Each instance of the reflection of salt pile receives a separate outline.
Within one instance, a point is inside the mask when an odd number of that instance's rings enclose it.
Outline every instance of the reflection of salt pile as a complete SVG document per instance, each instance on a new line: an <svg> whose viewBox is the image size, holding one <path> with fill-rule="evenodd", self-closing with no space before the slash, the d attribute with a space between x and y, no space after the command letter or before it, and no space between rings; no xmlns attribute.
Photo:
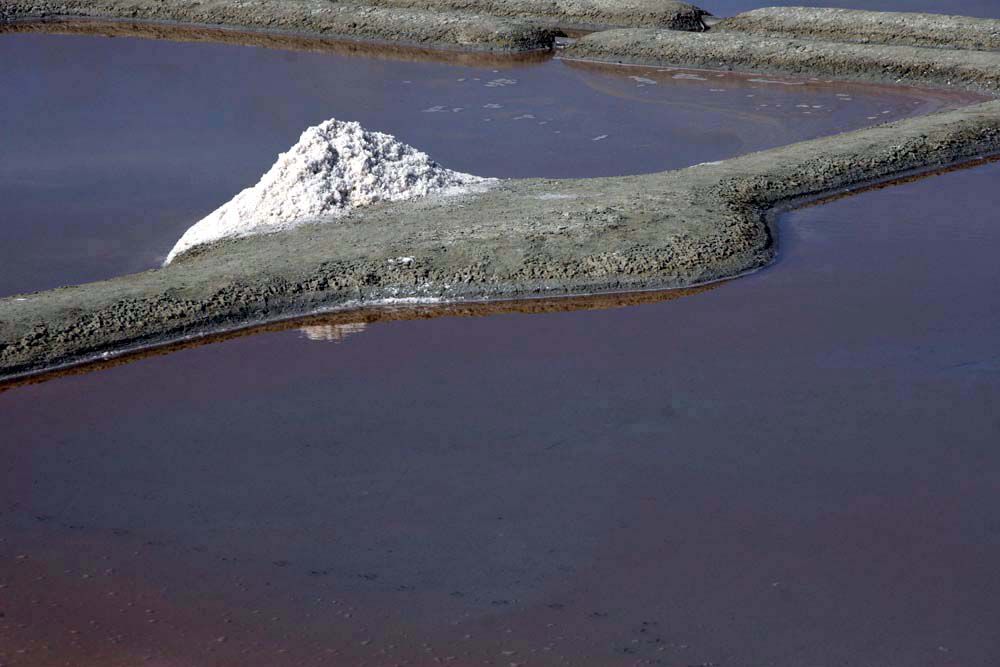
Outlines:
<svg viewBox="0 0 1000 667"><path fill-rule="evenodd" d="M285 229L322 217L334 217L345 214L354 208L382 201L403 200L431 194L457 194L481 187L493 181L443 168L422 152L384 133L367 131L357 123L332 119L306 130L295 145L284 153L256 185L245 190L187 230L168 255L166 264L191 247L229 237L239 237Z"/></svg>
<svg viewBox="0 0 1000 667"><path fill-rule="evenodd" d="M300 330L306 338L313 341L336 342L341 342L346 338L354 334L360 333L365 330L366 324L362 322L350 323L333 325L331 324L303 326Z"/></svg>

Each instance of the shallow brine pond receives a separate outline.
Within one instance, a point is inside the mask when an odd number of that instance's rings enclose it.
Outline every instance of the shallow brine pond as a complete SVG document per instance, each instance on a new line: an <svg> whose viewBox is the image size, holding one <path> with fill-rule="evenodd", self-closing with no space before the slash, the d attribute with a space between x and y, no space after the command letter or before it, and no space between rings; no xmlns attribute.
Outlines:
<svg viewBox="0 0 1000 667"><path fill-rule="evenodd" d="M0 659L16 664L130 665L147 656L157 665L438 664L548 664L784 665L983 666L1000 660L996 620L1000 615L1000 448L1000 313L996 182L1000 165L994 164L845 199L792 214L782 221L783 256L773 268L687 298L617 310L324 326L254 336L0 393L4 479L0 487L0 585L4 585Z"/></svg>
<svg viewBox="0 0 1000 667"><path fill-rule="evenodd" d="M689 71L585 65L534 57L520 62L493 58L476 67L474 56L455 58L462 64L203 43L184 43L88 35L0 34L0 89L9 91L0 110L0 196L4 217L0 229L0 297L101 279L156 267L189 226L255 182L307 127L334 117L395 135L451 169L494 177L588 177L650 172L682 167L921 113L966 99L955 95L870 86Z"/></svg>
<svg viewBox="0 0 1000 667"><path fill-rule="evenodd" d="M437 665L769 665L992 666L1000 660L1000 484L1000 295L997 162L806 208L782 218L780 261L765 271L683 298L620 309L376 323L310 322L299 329L255 335L0 393L0 663L12 665L163 666ZM833 85L790 86L693 72L599 69L550 62L499 69L212 46L20 35L0 37L0 50L16 42L44 89L17 67L26 96L15 102L9 150L27 165L19 171L2 162L11 233L47 260L43 267L2 245L4 274L32 289L154 264L186 226L258 176L305 126L332 115L351 116L427 150L449 167L493 176L577 176L663 169L732 155L942 104L941 98ZM30 102L64 94L64 111L45 112ZM99 262L84 267L75 252L88 238Z"/></svg>

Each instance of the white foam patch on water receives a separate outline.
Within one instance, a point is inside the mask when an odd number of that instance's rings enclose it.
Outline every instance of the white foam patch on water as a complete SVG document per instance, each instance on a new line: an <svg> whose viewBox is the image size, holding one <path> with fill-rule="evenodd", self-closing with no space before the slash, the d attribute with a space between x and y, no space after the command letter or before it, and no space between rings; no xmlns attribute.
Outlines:
<svg viewBox="0 0 1000 667"><path fill-rule="evenodd" d="M362 322L355 323L310 325L301 327L300 330L306 339L313 341L338 343L342 342L349 336L361 333L366 329L366 324Z"/></svg>
<svg viewBox="0 0 1000 667"><path fill-rule="evenodd" d="M787 81L775 80L759 78L753 78L748 80L749 82L767 84L777 85L796 86L805 85L804 82L792 81Z"/></svg>
<svg viewBox="0 0 1000 667"><path fill-rule="evenodd" d="M434 194L453 195L483 190L496 180L453 171L440 166L426 154L385 133L368 131L359 124L332 119L306 130L295 145L283 153L256 185L245 190L188 229L171 250L165 263L169 263L179 254L193 247L227 238L235 238L283 230L323 218L335 218L345 215L355 208L383 201L400 201Z"/></svg>

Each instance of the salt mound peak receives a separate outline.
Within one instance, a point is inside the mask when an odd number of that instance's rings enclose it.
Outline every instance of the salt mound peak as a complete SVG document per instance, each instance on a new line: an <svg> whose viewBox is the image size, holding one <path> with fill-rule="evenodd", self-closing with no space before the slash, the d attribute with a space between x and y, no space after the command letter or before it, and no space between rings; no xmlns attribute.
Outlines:
<svg viewBox="0 0 1000 667"><path fill-rule="evenodd" d="M288 229L317 219L343 216L354 208L382 201L397 201L434 194L459 194L483 189L494 180L448 170L432 160L427 154L384 133L366 130L358 123L330 119L303 132L298 142L279 157L257 184L245 190L188 229L170 251L165 264L192 247L220 240Z"/></svg>

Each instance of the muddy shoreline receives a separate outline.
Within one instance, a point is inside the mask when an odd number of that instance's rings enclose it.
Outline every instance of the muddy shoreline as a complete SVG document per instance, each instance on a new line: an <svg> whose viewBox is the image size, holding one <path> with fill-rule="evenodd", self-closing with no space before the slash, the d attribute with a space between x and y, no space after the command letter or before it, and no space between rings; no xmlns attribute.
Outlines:
<svg viewBox="0 0 1000 667"><path fill-rule="evenodd" d="M765 36L749 33L713 32L701 34L645 29L616 29L591 34L573 43L561 53L563 58L621 64L690 66L707 69L847 80L970 91L991 96L1000 91L1000 53L951 50L896 45L823 42L799 38Z"/></svg>
<svg viewBox="0 0 1000 667"><path fill-rule="evenodd" d="M485 51L517 53L552 49L558 30L522 20L490 16L325 3L314 0L290 3L262 0L252 3L221 1L194 4L150 2L127 4L107 0L102 2L55 2L27 3L7 2L0 4L0 23L39 22L86 19L141 22L168 28L221 28L291 37L317 37L448 50Z"/></svg>
<svg viewBox="0 0 1000 667"><path fill-rule="evenodd" d="M63 377L96 372L151 357L166 355L178 351L265 333L281 332L313 326L344 326L451 317L486 317L499 314L535 314L614 309L665 302L705 292L732 280L753 273L755 269L744 273L685 288L648 289L581 295L547 296L524 299L472 300L436 303L363 307L286 317L188 337L160 344L140 345L134 348L121 349L38 371L9 376L0 381L0 393L22 386L35 384ZM765 217L772 234L774 251L779 250L778 225L781 216L795 210L822 205L859 194L883 189L1000 161L999 155L969 161L963 160L954 165L926 170L917 170L867 184L787 201L769 209Z"/></svg>
<svg viewBox="0 0 1000 667"><path fill-rule="evenodd" d="M932 14L893 12L881 12L845 9L800 7L776 8L765 7L722 20L711 27L715 31L736 32L867 44L873 43L987 51L1000 49L1000 20Z"/></svg>
<svg viewBox="0 0 1000 667"><path fill-rule="evenodd" d="M41 34L132 38L176 42L205 43L257 47L275 50L330 54L353 57L394 61L437 62L467 66L489 67L502 69L530 63L544 62L553 56L548 48L515 52L507 52L436 47L424 47L394 42L385 42L274 32L253 32L220 26L186 25L162 22L76 18L54 18L43 20L19 20L0 24L0 38L5 34Z"/></svg>
<svg viewBox="0 0 1000 667"><path fill-rule="evenodd" d="M27 2L7 0L0 2L0 23L90 19L110 21L135 21L187 29L198 27L226 28L271 35L304 38L323 38L450 50L514 53L551 50L563 30L588 31L610 27L651 26L676 30L704 30L706 12L692 5L674 1L634 0L626 5L608 0L570 1L557 4L527 0L501 1L493 0L380 0L376 2L301 0L255 0L248 2L217 0L198 2L141 0L137 2L62 0L46 0Z"/></svg>
<svg viewBox="0 0 1000 667"><path fill-rule="evenodd" d="M805 201L915 171L928 171L1000 152L1000 101L989 102L671 172L622 178L509 181L487 194L455 199L429 199L402 205L380 205L356 212L337 225L308 225L290 232L221 243L187 254L167 268L101 282L0 300L0 377L24 376L113 354L314 313L412 302L486 301L689 287L752 271L772 261L775 245L768 221L769 211L790 201ZM608 31L586 37L567 49L566 56L593 60L790 73L827 78L917 84L996 96L1000 90L1000 53L943 51L899 46L842 44L718 33L696 34L641 29ZM406 265L389 261L401 255L416 258Z"/></svg>

